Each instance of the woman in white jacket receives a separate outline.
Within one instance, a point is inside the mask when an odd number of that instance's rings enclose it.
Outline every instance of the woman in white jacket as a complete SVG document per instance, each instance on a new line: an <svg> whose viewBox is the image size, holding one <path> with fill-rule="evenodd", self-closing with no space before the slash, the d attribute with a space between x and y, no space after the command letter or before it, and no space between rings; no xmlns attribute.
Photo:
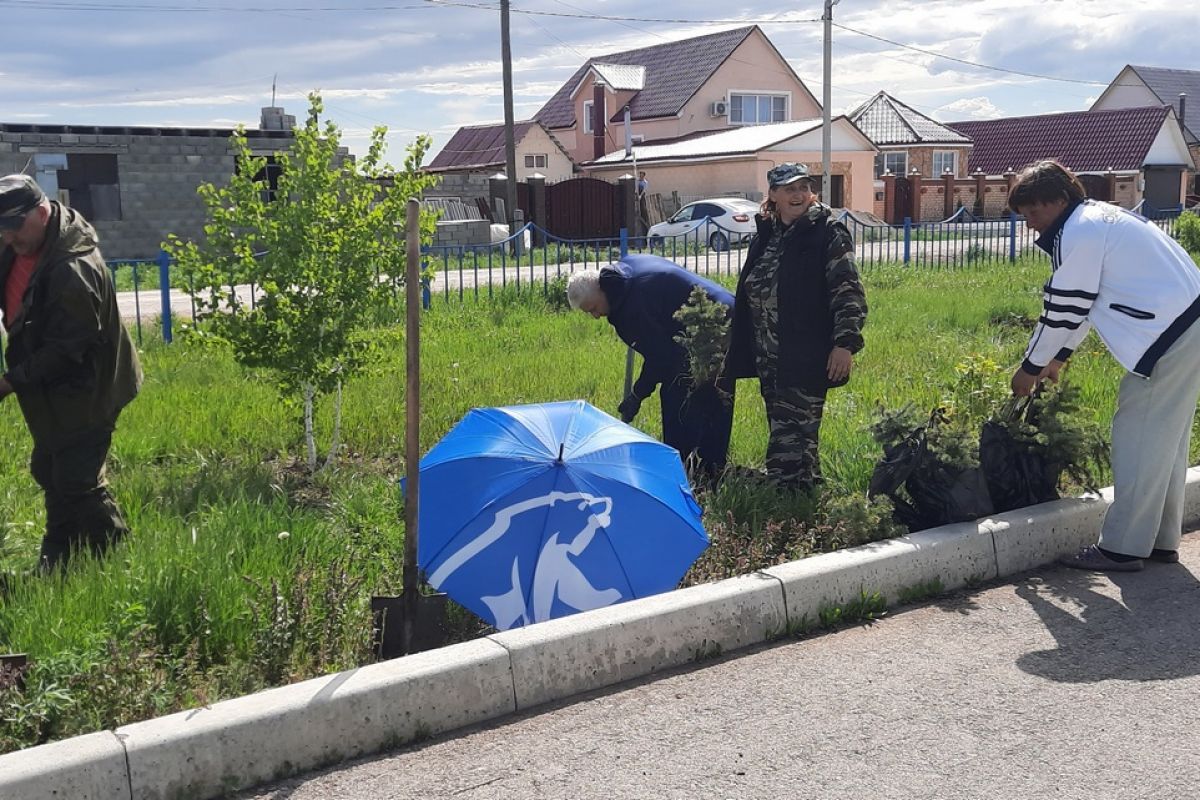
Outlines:
<svg viewBox="0 0 1200 800"><path fill-rule="evenodd" d="M1092 327L1127 372L1121 381L1112 432L1114 499L1103 524L1099 542L1059 562L1081 570L1140 571L1146 559L1174 563L1181 535L1184 491L1192 423L1200 392L1200 324L1200 271L1189 255L1163 231L1140 216L1110 204L1087 200L1078 178L1055 161L1042 161L1023 169L1008 197L1009 207L1025 217L1027 225L1040 234L1036 243L1051 255L1052 275L1045 285L1042 313L1011 386L1017 396L1029 395L1042 379L1057 380L1060 368Z"/></svg>

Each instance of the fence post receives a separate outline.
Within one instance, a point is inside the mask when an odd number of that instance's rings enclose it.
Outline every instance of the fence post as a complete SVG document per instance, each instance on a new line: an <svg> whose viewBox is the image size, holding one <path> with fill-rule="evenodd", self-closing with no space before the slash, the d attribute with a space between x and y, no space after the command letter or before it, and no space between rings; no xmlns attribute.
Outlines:
<svg viewBox="0 0 1200 800"><path fill-rule="evenodd" d="M903 263L907 265L910 261L911 249L911 242L912 222L911 217L906 216L903 220L904 230L904 240Z"/></svg>
<svg viewBox="0 0 1200 800"><path fill-rule="evenodd" d="M1010 262L1016 262L1016 234L1017 230L1016 215L1014 211L1010 208L1009 213L1009 258Z"/></svg>
<svg viewBox="0 0 1200 800"><path fill-rule="evenodd" d="M159 274L162 314L162 328L164 343L172 343L172 326L170 292L170 255L164 250L160 250L157 259L159 270Z"/></svg>

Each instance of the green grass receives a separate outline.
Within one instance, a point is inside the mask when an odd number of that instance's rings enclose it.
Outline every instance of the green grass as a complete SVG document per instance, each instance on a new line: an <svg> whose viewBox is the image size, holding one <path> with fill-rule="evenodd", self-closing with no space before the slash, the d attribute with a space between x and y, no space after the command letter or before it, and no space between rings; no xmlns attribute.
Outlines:
<svg viewBox="0 0 1200 800"><path fill-rule="evenodd" d="M34 663L24 693L0 682L0 752L100 728L370 661L369 595L398 593L404 533L394 481L404 473L404 333L399 325L377 332L388 357L346 387L342 455L335 467L311 480L295 464L302 455L300 410L279 400L268 377L244 372L227 355L186 344L146 344L144 393L123 414L114 442L110 479L135 533L101 563L82 559L64 581L19 577L35 562L43 521L40 494L26 470L30 445L16 402L0 403L0 567L13 575L8 595L0 598L0 652L26 652ZM820 442L824 469L834 494L861 495L880 452L868 433L877 404L934 406L960 377L959 364L994 362L1001 377L1017 364L1040 300L1045 264L1023 263L941 272L874 267L866 276L870 313L863 351L849 387L831 392ZM613 413L622 396L625 350L608 325L581 314L548 312L540 287L521 296L510 288L489 302L438 303L422 318L422 451L427 450L472 407L583 398ZM809 530L796 521L814 513L812 500L736 483L703 497L715 545L777 538L761 556L776 561L885 534L850 531L833 518ZM1079 385L1097 422L1109 423L1121 370L1093 336L1072 361L1068 377ZM738 386L731 461L751 470L762 465L767 433L762 402L753 381ZM748 557L727 559L691 576L702 580L761 565ZM648 401L637 423L653 436L662 433L658 405ZM318 413L319 432L329 435L329 402ZM744 538L718 541L718 522Z"/></svg>

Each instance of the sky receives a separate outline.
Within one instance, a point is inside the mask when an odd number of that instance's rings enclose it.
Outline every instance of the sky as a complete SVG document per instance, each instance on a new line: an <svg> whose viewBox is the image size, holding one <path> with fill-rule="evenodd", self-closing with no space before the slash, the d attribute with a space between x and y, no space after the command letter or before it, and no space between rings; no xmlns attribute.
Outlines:
<svg viewBox="0 0 1200 800"><path fill-rule="evenodd" d="M0 0L6 33L0 65L0 123L201 127L257 126L260 107L275 103L303 120L309 91L321 91L326 113L343 131L343 143L363 154L372 127L388 127L388 161L402 163L405 148L420 132L432 135L435 154L459 126L503 121L499 0ZM832 111L843 114L881 90L942 122L1086 109L1126 63L1200 70L1194 43L1200 24L1200 4L1190 0L919 0L841 0L833 10ZM512 0L511 32L516 119L530 118L586 58L758 23L818 100L823 94L821 0L776 5L757 0L573 0Z"/></svg>

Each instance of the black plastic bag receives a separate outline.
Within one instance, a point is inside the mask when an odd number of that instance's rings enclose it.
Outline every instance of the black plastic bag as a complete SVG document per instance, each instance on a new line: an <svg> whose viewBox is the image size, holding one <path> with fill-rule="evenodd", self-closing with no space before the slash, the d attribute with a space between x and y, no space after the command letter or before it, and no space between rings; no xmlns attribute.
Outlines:
<svg viewBox="0 0 1200 800"><path fill-rule="evenodd" d="M1057 489L1063 466L1035 447L1018 441L1003 422L992 420L985 423L981 431L979 448L980 464L997 513L1055 500L1060 497ZM1013 405L1009 411L1010 419L1024 419L1028 422L1035 422L1030 417L1031 403L1024 401Z"/></svg>
<svg viewBox="0 0 1200 800"><path fill-rule="evenodd" d="M884 456L874 469L867 496L887 495L895 508L894 518L912 532L951 523L977 519L993 513L994 509L982 471L978 468L951 468L939 461L927 448L926 425L910 432L900 443L885 448ZM902 485L906 493L899 492Z"/></svg>

